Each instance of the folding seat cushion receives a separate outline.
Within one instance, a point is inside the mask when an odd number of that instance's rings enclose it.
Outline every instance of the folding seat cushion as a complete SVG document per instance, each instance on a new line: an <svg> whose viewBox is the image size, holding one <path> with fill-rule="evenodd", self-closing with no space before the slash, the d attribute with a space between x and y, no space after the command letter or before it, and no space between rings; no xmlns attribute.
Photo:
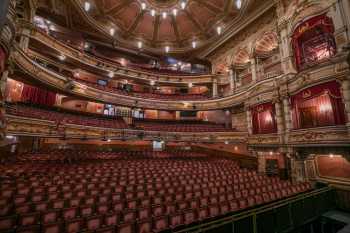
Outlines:
<svg viewBox="0 0 350 233"><path fill-rule="evenodd" d="M210 205L208 208L209 212L209 215L212 217L218 216L220 214L219 210L219 206L217 205Z"/></svg>
<svg viewBox="0 0 350 233"><path fill-rule="evenodd" d="M151 212L149 208L141 208L143 209L138 209L138 216L137 216L139 220L148 219L151 217Z"/></svg>
<svg viewBox="0 0 350 233"><path fill-rule="evenodd" d="M70 207L72 208L67 208L62 210L62 218L65 220L73 219L77 217L79 213L78 208L76 207Z"/></svg>
<svg viewBox="0 0 350 233"><path fill-rule="evenodd" d="M76 218L78 219L73 219L65 222L65 232L68 233L75 233L83 231L84 227L84 220L80 218Z"/></svg>
<svg viewBox="0 0 350 233"><path fill-rule="evenodd" d="M21 226L26 226L35 225L39 223L39 213L37 212L33 213L31 213L19 215L18 220L18 224Z"/></svg>
<svg viewBox="0 0 350 233"><path fill-rule="evenodd" d="M60 200L56 200L52 201L52 204L51 205L53 209L63 209L65 206L65 200L61 199Z"/></svg>
<svg viewBox="0 0 350 233"><path fill-rule="evenodd" d="M197 218L196 213L194 210L189 210L185 212L184 211L183 217L184 215L184 220L185 224L190 224L196 221Z"/></svg>
<svg viewBox="0 0 350 233"><path fill-rule="evenodd" d="M184 201L179 202L177 204L178 206L178 210L183 211L181 210L185 210L189 208L188 202Z"/></svg>
<svg viewBox="0 0 350 233"><path fill-rule="evenodd" d="M237 201L233 200L229 202L230 207L230 211L237 211L239 209L239 205L238 205Z"/></svg>
<svg viewBox="0 0 350 233"><path fill-rule="evenodd" d="M33 207L35 211L42 212L44 212L48 210L49 208L49 202L40 202L38 203L33 203Z"/></svg>
<svg viewBox="0 0 350 233"><path fill-rule="evenodd" d="M207 207L203 207L199 209L198 208L197 213L198 219L203 220L208 218L209 216L209 212Z"/></svg>
<svg viewBox="0 0 350 233"><path fill-rule="evenodd" d="M120 218L120 216L118 214L114 213L109 213L111 214L106 214L104 217L104 224L107 226L114 226L118 225Z"/></svg>
<svg viewBox="0 0 350 233"><path fill-rule="evenodd" d="M122 194L118 193L113 193L111 196L111 201L113 202L117 202L122 200L123 199Z"/></svg>
<svg viewBox="0 0 350 233"><path fill-rule="evenodd" d="M153 231L156 232L160 232L169 228L169 225L167 216L160 216L162 217L157 217L153 219Z"/></svg>
<svg viewBox="0 0 350 233"><path fill-rule="evenodd" d="M183 225L184 224L183 215L180 213L176 213L172 215L171 214L169 218L169 222L170 228L174 228L180 225Z"/></svg>
<svg viewBox="0 0 350 233"><path fill-rule="evenodd" d="M27 202L27 196L25 195L17 195L15 196L13 201L15 205L18 205L23 204Z"/></svg>
<svg viewBox="0 0 350 233"><path fill-rule="evenodd" d="M166 203L165 206L165 213L168 215L175 213L177 210L176 204L172 203Z"/></svg>
<svg viewBox="0 0 350 233"><path fill-rule="evenodd" d="M81 216L84 217L90 216L94 214L95 212L95 207L91 205L83 205L85 206L80 206L79 211Z"/></svg>
<svg viewBox="0 0 350 233"><path fill-rule="evenodd" d="M3 230L8 230L12 229L16 226L16 222L17 218L14 214L14 216L10 216L2 217L0 219L0 231Z"/></svg>
<svg viewBox="0 0 350 233"><path fill-rule="evenodd" d="M218 197L216 196L212 196L208 199L210 200L210 204L216 204L220 201L218 201Z"/></svg>
<svg viewBox="0 0 350 233"><path fill-rule="evenodd" d="M99 228L103 225L103 219L102 215L97 215L99 216L95 216L86 218L86 226L87 230L89 230L93 231Z"/></svg>
<svg viewBox="0 0 350 233"><path fill-rule="evenodd" d="M235 197L236 199L240 199L242 196L241 192L239 191L235 191Z"/></svg>
<svg viewBox="0 0 350 233"><path fill-rule="evenodd" d="M251 207L255 205L255 200L253 196L250 196L246 198L248 206Z"/></svg>
<svg viewBox="0 0 350 233"><path fill-rule="evenodd" d="M201 197L199 201L200 203L200 205L201 207L208 206L209 201L208 203L208 197Z"/></svg>
<svg viewBox="0 0 350 233"><path fill-rule="evenodd" d="M199 208L199 204L197 199L193 199L189 201L189 207L193 209L195 209Z"/></svg>
<svg viewBox="0 0 350 233"><path fill-rule="evenodd" d="M115 232L120 233L135 233L135 224L133 223L125 223L127 224L122 224L117 227L117 231Z"/></svg>
<svg viewBox="0 0 350 233"><path fill-rule="evenodd" d="M236 199L235 198L234 194L232 193L228 193L226 196L226 200L229 201Z"/></svg>
<svg viewBox="0 0 350 233"><path fill-rule="evenodd" d="M165 211L164 210L164 206L160 205L156 205L158 206L153 206L152 209L152 215L155 216L159 216L163 215Z"/></svg>
<svg viewBox="0 0 350 233"><path fill-rule="evenodd" d="M108 204L96 204L98 205L94 208L96 208L96 212L100 214L104 214L108 213L110 209L110 205Z"/></svg>
<svg viewBox="0 0 350 233"><path fill-rule="evenodd" d="M271 200L270 195L268 193L264 193L262 194L263 198L263 201L266 202L270 202Z"/></svg>
<svg viewBox="0 0 350 233"><path fill-rule="evenodd" d="M137 219L136 214L136 212L134 211L127 211L123 212L123 222L133 222Z"/></svg>
<svg viewBox="0 0 350 233"><path fill-rule="evenodd" d="M220 214L224 215L225 214L229 212L230 212L230 206L228 202L221 202L220 205Z"/></svg>
<svg viewBox="0 0 350 233"><path fill-rule="evenodd" d="M260 195L255 195L254 199L255 197L255 203L258 205L262 204L264 201L263 202L263 197Z"/></svg>
<svg viewBox="0 0 350 233"><path fill-rule="evenodd" d="M152 232L152 219L150 218L148 219L144 219L138 222L137 225L137 232L140 233L147 233Z"/></svg>
<svg viewBox="0 0 350 233"><path fill-rule="evenodd" d="M117 203L113 203L111 207L112 211L119 212L123 211L124 210L124 206L125 206L123 202L115 202Z"/></svg>

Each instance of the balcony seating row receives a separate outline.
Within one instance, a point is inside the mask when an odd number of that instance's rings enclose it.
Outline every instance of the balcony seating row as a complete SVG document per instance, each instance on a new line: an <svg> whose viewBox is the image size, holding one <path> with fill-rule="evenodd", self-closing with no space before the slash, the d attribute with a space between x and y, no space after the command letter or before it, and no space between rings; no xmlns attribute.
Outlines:
<svg viewBox="0 0 350 233"><path fill-rule="evenodd" d="M53 121L59 124L75 124L79 125L109 128L125 129L129 127L124 120L120 117L113 117L113 118L95 115L94 116L88 115L70 113L64 112L60 112L26 105L22 104L17 104L8 106L6 110L7 114L37 119Z"/></svg>
<svg viewBox="0 0 350 233"><path fill-rule="evenodd" d="M117 94L131 96L140 98L151 99L179 101L185 101L183 100L192 101L208 100L211 98L203 94L169 94L145 92L127 91L117 87L113 87L105 86L100 85L96 82L89 81L73 77L74 80L80 83L82 83L94 88L104 91L105 91Z"/></svg>
<svg viewBox="0 0 350 233"><path fill-rule="evenodd" d="M143 120L135 119L134 122L135 127L142 129L146 131L155 131L178 132L231 132L236 130L229 127L227 127L223 124L218 124L210 122L196 121L186 121L172 120L174 121L168 120Z"/></svg>
<svg viewBox="0 0 350 233"><path fill-rule="evenodd" d="M131 153L95 152L97 160L83 160L85 154L88 158L93 152L79 151L81 161L75 164L35 163L27 162L35 156L44 160L49 156L56 158L60 155L64 156L65 152L61 150L23 154L18 162L0 166L0 170L3 180L0 184L0 232L7 232L86 232L109 232L132 233L158 232L169 229L174 229L210 219L219 217L232 212L241 210L290 196L310 189L310 185L306 183L293 184L288 181L283 181L278 178L273 178L258 174L254 171L240 168L237 162L225 158L201 155L191 152L178 153L182 156L171 155L165 158L161 153L155 154L148 152L144 155ZM113 155L114 160L110 159Z"/></svg>

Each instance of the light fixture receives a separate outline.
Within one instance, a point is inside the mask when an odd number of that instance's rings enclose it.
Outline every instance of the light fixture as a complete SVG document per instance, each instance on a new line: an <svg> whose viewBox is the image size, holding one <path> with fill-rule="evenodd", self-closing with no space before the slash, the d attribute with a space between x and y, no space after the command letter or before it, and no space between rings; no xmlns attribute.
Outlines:
<svg viewBox="0 0 350 233"><path fill-rule="evenodd" d="M64 61L66 58L66 56L64 55L59 55L58 57L60 61Z"/></svg>
<svg viewBox="0 0 350 233"><path fill-rule="evenodd" d="M87 2L84 3L84 7L85 11L89 12L88 11L90 10L91 6L90 2L85 1Z"/></svg>
<svg viewBox="0 0 350 233"><path fill-rule="evenodd" d="M151 86L154 86L155 85L155 81L153 80L151 80L150 83Z"/></svg>
<svg viewBox="0 0 350 233"><path fill-rule="evenodd" d="M269 154L272 155L273 155L273 152L271 150Z"/></svg>
<svg viewBox="0 0 350 233"><path fill-rule="evenodd" d="M109 31L111 36L114 36L115 32L115 29L114 28L110 28L110 30Z"/></svg>
<svg viewBox="0 0 350 233"><path fill-rule="evenodd" d="M162 12L162 16L164 20L167 16L167 12Z"/></svg>
<svg viewBox="0 0 350 233"><path fill-rule="evenodd" d="M80 75L79 71L75 71L74 73L74 77L80 77Z"/></svg>
<svg viewBox="0 0 350 233"><path fill-rule="evenodd" d="M143 46L143 42L142 41L138 41L137 45L140 50Z"/></svg>
<svg viewBox="0 0 350 233"><path fill-rule="evenodd" d="M54 25L50 25L49 28L49 30L54 31L56 29Z"/></svg>
<svg viewBox="0 0 350 233"><path fill-rule="evenodd" d="M220 35L222 32L222 28L223 27L219 26L218 25L217 30L218 35Z"/></svg>
<svg viewBox="0 0 350 233"><path fill-rule="evenodd" d="M141 9L144 10L146 9L146 3L142 2L141 5Z"/></svg>
<svg viewBox="0 0 350 233"><path fill-rule="evenodd" d="M154 17L156 13L156 12L153 8L151 11L151 16L153 16Z"/></svg>
<svg viewBox="0 0 350 233"><path fill-rule="evenodd" d="M197 47L197 43L198 42L194 41L192 43L192 48L196 49L195 48Z"/></svg>
<svg viewBox="0 0 350 233"><path fill-rule="evenodd" d="M108 77L113 78L114 77L114 73L115 72L111 71L108 73Z"/></svg>
<svg viewBox="0 0 350 233"><path fill-rule="evenodd" d="M240 0L236 0L236 5L237 9L240 9L242 5L242 1Z"/></svg>
<svg viewBox="0 0 350 233"><path fill-rule="evenodd" d="M173 10L173 14L176 18L178 11L175 7Z"/></svg>
<svg viewBox="0 0 350 233"><path fill-rule="evenodd" d="M335 156L332 154L330 154L329 157L332 158Z"/></svg>
<svg viewBox="0 0 350 233"><path fill-rule="evenodd" d="M182 1L180 4L182 9L185 9L186 7L186 1Z"/></svg>
<svg viewBox="0 0 350 233"><path fill-rule="evenodd" d="M169 46L165 46L165 51L167 54L170 50L170 47Z"/></svg>
<svg viewBox="0 0 350 233"><path fill-rule="evenodd" d="M191 88L193 87L193 83L189 82L191 83L188 83L188 87Z"/></svg>
<svg viewBox="0 0 350 233"><path fill-rule="evenodd" d="M227 145L230 143L227 141L223 142Z"/></svg>
<svg viewBox="0 0 350 233"><path fill-rule="evenodd" d="M238 149L237 145L236 147L235 145L234 150L237 151Z"/></svg>
<svg viewBox="0 0 350 233"><path fill-rule="evenodd" d="M111 142L111 139L107 139L107 142Z"/></svg>
<svg viewBox="0 0 350 233"><path fill-rule="evenodd" d="M90 44L86 42L84 45L84 48L87 49L88 49L90 45L88 45Z"/></svg>

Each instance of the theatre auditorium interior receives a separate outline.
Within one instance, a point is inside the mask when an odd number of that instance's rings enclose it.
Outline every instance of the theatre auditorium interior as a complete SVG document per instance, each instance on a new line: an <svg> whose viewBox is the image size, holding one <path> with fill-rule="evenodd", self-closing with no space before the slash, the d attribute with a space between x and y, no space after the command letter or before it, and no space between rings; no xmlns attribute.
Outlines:
<svg viewBox="0 0 350 233"><path fill-rule="evenodd" d="M350 233L350 0L0 0L0 233L260 233Z"/></svg>

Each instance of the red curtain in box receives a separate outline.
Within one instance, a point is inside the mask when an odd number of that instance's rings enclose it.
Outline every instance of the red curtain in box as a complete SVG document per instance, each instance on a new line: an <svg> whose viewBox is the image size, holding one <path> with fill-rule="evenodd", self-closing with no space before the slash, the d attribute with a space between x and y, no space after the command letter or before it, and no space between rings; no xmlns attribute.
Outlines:
<svg viewBox="0 0 350 233"><path fill-rule="evenodd" d="M296 28L292 37L292 43L293 45L296 63L298 70L304 69L306 63L324 59L326 54L328 55L325 57L330 57L336 53L336 47L334 37L334 27L332 19L325 15L327 14L323 14L312 18L302 23Z"/></svg>
<svg viewBox="0 0 350 233"><path fill-rule="evenodd" d="M345 124L345 120L344 105L342 101L341 93L340 88L340 84L335 81L332 81L309 88L302 91L295 95L291 97L293 125L295 129L326 126L337 125Z"/></svg>
<svg viewBox="0 0 350 233"><path fill-rule="evenodd" d="M28 85L25 84L23 88L22 95L21 97L23 102L25 102L42 105L52 106L55 104L56 100L56 93L51 92L37 87L35 87Z"/></svg>
<svg viewBox="0 0 350 233"><path fill-rule="evenodd" d="M274 104L270 102L271 103L267 103L261 104L256 106L251 109L252 115L252 119L253 133L256 134L261 134L276 133L277 131L276 117L275 112L275 108Z"/></svg>

